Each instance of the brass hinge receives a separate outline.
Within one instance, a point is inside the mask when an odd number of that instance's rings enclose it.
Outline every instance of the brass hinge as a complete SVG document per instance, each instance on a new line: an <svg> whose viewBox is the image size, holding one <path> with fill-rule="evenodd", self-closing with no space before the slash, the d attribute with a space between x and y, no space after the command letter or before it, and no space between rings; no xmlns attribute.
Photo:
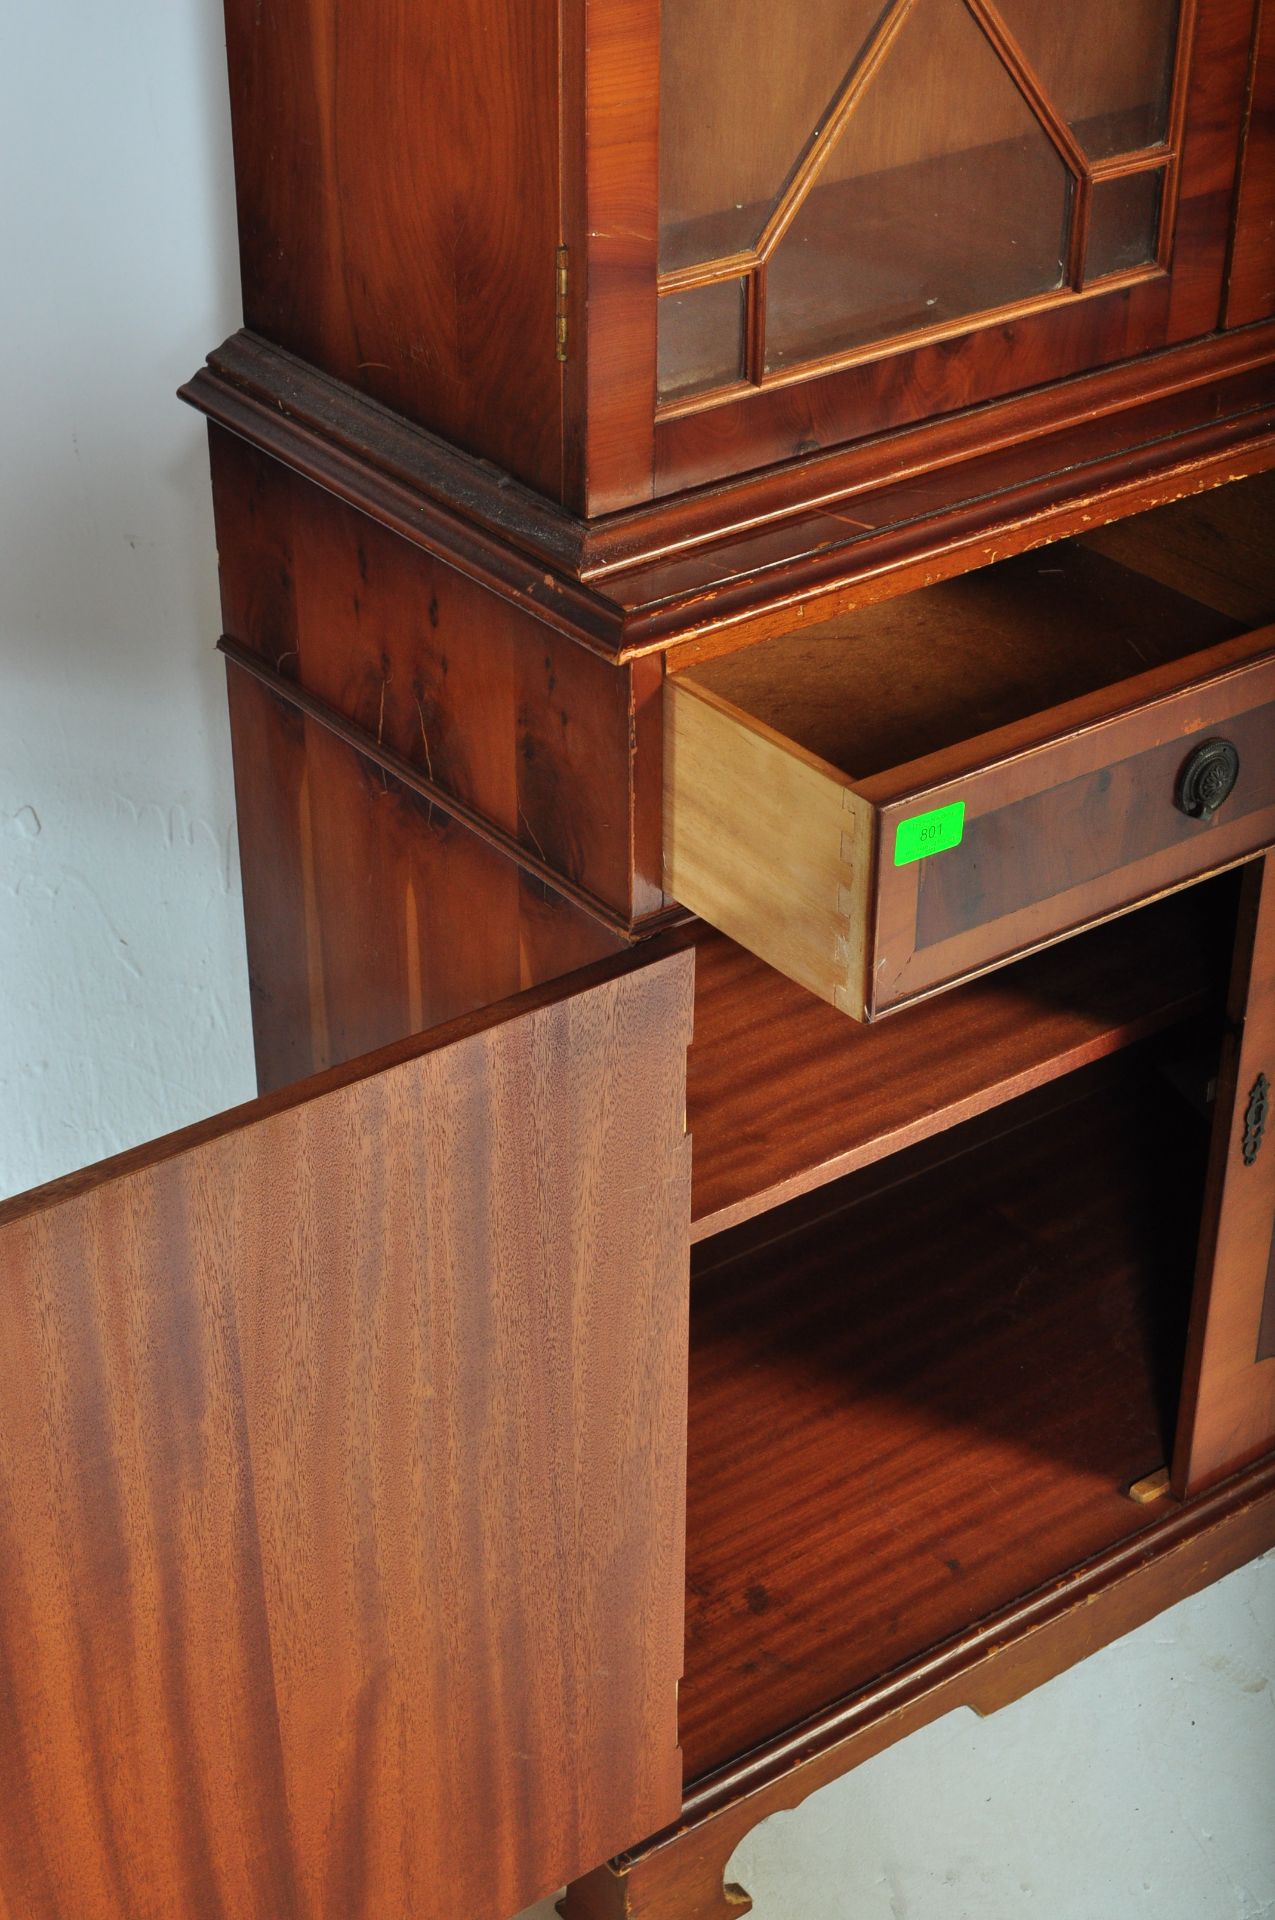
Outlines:
<svg viewBox="0 0 1275 1920"><path fill-rule="evenodd" d="M1263 1071L1257 1077L1250 1092L1244 1117L1242 1143L1242 1158L1246 1166L1255 1165L1262 1144L1271 1110L1271 1083Z"/></svg>
<svg viewBox="0 0 1275 1920"><path fill-rule="evenodd" d="M559 362L565 362L568 357L568 305L569 283L569 249L565 246L559 246L556 251L556 357Z"/></svg>

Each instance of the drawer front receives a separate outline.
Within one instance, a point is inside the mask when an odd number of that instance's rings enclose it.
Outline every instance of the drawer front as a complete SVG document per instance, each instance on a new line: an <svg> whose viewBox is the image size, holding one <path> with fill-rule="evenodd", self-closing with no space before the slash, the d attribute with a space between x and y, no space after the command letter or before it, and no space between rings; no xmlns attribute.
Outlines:
<svg viewBox="0 0 1275 1920"><path fill-rule="evenodd" d="M892 1008L1241 858L1275 839L1275 654L1011 757L999 759L879 808L876 919L868 1003L870 1014ZM1218 740L1230 744L1239 760L1234 787L1214 810L1201 817L1183 810L1190 798L1180 792L1187 767L1206 763L1200 751ZM895 864L901 831L913 818L958 805L965 807L960 843L904 865Z"/></svg>
<svg viewBox="0 0 1275 1920"><path fill-rule="evenodd" d="M665 885L678 900L767 961L855 1018L868 1020L1241 859L1275 840L1275 630L1268 627L887 773L857 782L702 685L671 679L666 690L665 781ZM1179 803L1184 770L1203 746L1227 741L1239 760L1233 789L1206 817L1192 816ZM933 823L938 850L916 857Z"/></svg>

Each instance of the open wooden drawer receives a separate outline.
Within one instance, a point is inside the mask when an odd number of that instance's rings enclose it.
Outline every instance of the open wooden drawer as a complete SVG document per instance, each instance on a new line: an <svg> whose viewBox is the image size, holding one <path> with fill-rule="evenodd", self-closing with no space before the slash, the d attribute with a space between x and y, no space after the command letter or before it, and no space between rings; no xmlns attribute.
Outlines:
<svg viewBox="0 0 1275 1920"><path fill-rule="evenodd" d="M1267 475L973 572L672 675L666 685L665 886L680 902L854 1018L869 1019L1224 866L1275 840L1275 540L1275 485Z"/></svg>

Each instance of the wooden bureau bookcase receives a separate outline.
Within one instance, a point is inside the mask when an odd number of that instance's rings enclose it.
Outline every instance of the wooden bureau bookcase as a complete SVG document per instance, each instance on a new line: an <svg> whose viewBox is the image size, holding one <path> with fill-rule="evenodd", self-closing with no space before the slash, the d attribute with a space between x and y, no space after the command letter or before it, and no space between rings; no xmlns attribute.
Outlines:
<svg viewBox="0 0 1275 1920"><path fill-rule="evenodd" d="M1022 0L738 0L227 0L246 325L183 390L208 417L260 1099L0 1208L0 1914L35 1920L502 1920L567 1882L566 1920L719 1920L748 1906L726 1863L755 1824L957 1705L990 1712L1275 1542L1275 388L1275 10L1268 0L1131 0L1117 11Z"/></svg>

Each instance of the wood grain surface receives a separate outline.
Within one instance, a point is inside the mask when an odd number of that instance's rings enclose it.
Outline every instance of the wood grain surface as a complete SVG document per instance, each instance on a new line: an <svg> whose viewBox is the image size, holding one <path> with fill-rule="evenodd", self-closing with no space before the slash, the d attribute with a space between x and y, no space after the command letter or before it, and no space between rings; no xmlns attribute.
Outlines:
<svg viewBox="0 0 1275 1920"><path fill-rule="evenodd" d="M674 1816L681 1797L675 1694L682 1656L688 1181L682 1090L691 1008L691 958L676 954L556 999L549 993L192 1130L0 1207L0 1914L18 1920L498 1920Z"/></svg>
<svg viewBox="0 0 1275 1920"><path fill-rule="evenodd" d="M559 33L557 0L466 0L464 5L422 8L405 0L229 0L226 11L244 308L249 327L556 498L562 489L561 369L556 357L554 256L559 237Z"/></svg>
<svg viewBox="0 0 1275 1920"><path fill-rule="evenodd" d="M1172 1431L1207 1147L1204 1124L1129 1055L1071 1077L1065 1105L1053 1087L847 1182L782 1211L701 1245L693 1275L688 1516L688 1640L680 1716L688 1782L694 1782L1150 1522L1151 1512L1126 1498L1124 1487L1165 1459Z"/></svg>
<svg viewBox="0 0 1275 1920"><path fill-rule="evenodd" d="M1272 1270L1275 1265L1275 1125L1268 1114L1264 1137L1254 1142L1256 1108L1250 1107L1261 1074L1275 1087L1275 860L1269 855L1248 867L1231 993L1231 1025L1219 1075L1209 1187L1183 1393L1183 1412L1174 1464L1174 1485L1179 1494L1195 1491L1275 1446L1275 1355L1262 1339L1271 1309Z"/></svg>
<svg viewBox="0 0 1275 1920"><path fill-rule="evenodd" d="M863 1018L865 955L875 882L873 817L836 770L684 675L667 680L664 697L664 882L670 896L804 987L855 1018Z"/></svg>
<svg viewBox="0 0 1275 1920"><path fill-rule="evenodd" d="M640 859L632 843L633 669L616 666L568 640L528 610L483 587L216 427L210 435L224 632L284 677L326 702L375 744L395 751L444 796L452 795L492 825L509 844L556 871L624 920L660 907L659 889L634 877L659 863L650 849Z"/></svg>
<svg viewBox="0 0 1275 1920"><path fill-rule="evenodd" d="M870 1027L854 1023L725 937L705 929L696 941L696 1032L688 1060L688 1117L694 1141L692 1239L702 1239L904 1148L1210 1006L1221 1009L1235 919L1236 879L1227 875L959 987Z"/></svg>
<svg viewBox="0 0 1275 1920"><path fill-rule="evenodd" d="M747 1910L747 1892L726 1876L739 1842L766 1818L798 1806L807 1796L903 1738L960 1707L989 1711L1019 1697L1275 1545L1275 1459L1268 1459L1184 1506L1172 1500L1155 1503L1146 1529L975 1624L955 1638L866 1687L784 1738L754 1752L689 1794L678 1823L571 1886L562 1910L567 1920L733 1920Z"/></svg>
<svg viewBox="0 0 1275 1920"><path fill-rule="evenodd" d="M258 1086L267 1091L564 974L624 947L622 937L535 876L230 662L228 684Z"/></svg>
<svg viewBox="0 0 1275 1920"><path fill-rule="evenodd" d="M1275 9L1269 0L1260 0L1258 22L1255 34L1244 147L1224 324L1233 327L1275 317Z"/></svg>
<svg viewBox="0 0 1275 1920"><path fill-rule="evenodd" d="M1241 623L1183 591L1072 538L999 562L750 646L694 669L692 679L858 781L1081 697L1236 635ZM1207 496L1224 525L1239 511L1275 543L1275 489L1250 502L1249 487L1242 485ZM1248 594L1259 610L1244 626L1275 620L1274 579L1264 594L1255 582ZM1144 516L1117 524L1132 547ZM1253 554L1258 575L1272 569L1266 553ZM1233 558L1229 571L1244 589L1244 567Z"/></svg>
<svg viewBox="0 0 1275 1920"><path fill-rule="evenodd" d="M1275 475L1269 472L1120 520L1085 535L1084 546L1250 628L1275 619Z"/></svg>
<svg viewBox="0 0 1275 1920"><path fill-rule="evenodd" d="M564 126L563 197L574 287L569 314L575 331L567 365L568 448L576 451L571 503L588 516L602 515L649 498L653 490L657 315L660 22L660 0L568 0L564 10L564 90L575 123Z"/></svg>
<svg viewBox="0 0 1275 1920"><path fill-rule="evenodd" d="M250 333L232 335L181 391L190 404L423 549L528 608L553 629L613 658L676 647L685 661L926 584L985 562L1271 466L1275 456L1275 322L1183 346L904 431L738 477L720 486L588 522Z"/></svg>
<svg viewBox="0 0 1275 1920"><path fill-rule="evenodd" d="M665 883L682 903L856 1019L875 1016L1251 854L1275 833L1275 642L1271 487L1263 476L1096 536L1061 543L708 660L671 677L665 694ZM1190 819L1176 804L1178 778L1190 752L1214 734L1234 741L1242 769L1234 792L1208 820ZM924 860L895 859L902 824L959 804L963 822L960 842ZM1236 614L1255 612L1257 627L1246 633ZM1187 531L1181 558L1174 539L1179 522Z"/></svg>

